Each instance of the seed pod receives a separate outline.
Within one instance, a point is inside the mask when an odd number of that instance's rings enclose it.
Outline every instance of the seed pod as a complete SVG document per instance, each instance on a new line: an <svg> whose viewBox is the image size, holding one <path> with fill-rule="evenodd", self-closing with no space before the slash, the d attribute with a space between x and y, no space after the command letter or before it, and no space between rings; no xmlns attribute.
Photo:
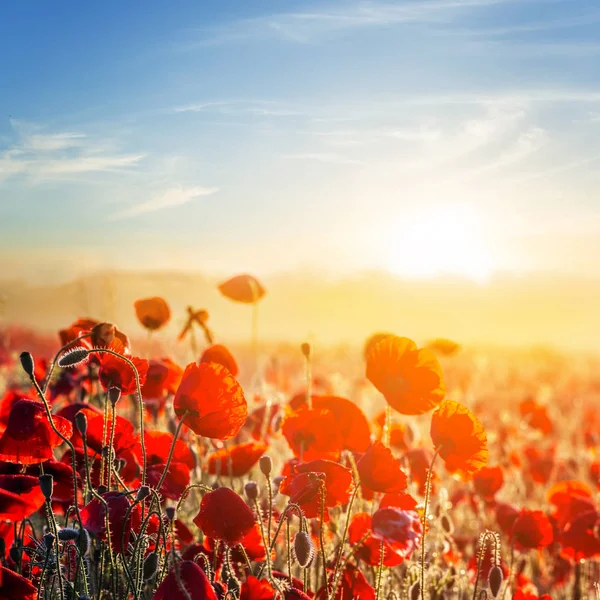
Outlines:
<svg viewBox="0 0 600 600"><path fill-rule="evenodd" d="M170 506L165 508L165 514L169 520L169 521L173 522L176 516L176 508L172 506Z"/></svg>
<svg viewBox="0 0 600 600"><path fill-rule="evenodd" d="M248 481L245 485L244 489L246 494L249 499L253 501L257 499L258 497L258 487L257 483L253 481Z"/></svg>
<svg viewBox="0 0 600 600"><path fill-rule="evenodd" d="M51 500L53 493L53 476L50 474L39 475L39 480L40 488L43 494L47 501Z"/></svg>
<svg viewBox="0 0 600 600"><path fill-rule="evenodd" d="M59 540L64 541L73 541L79 539L79 530L74 528L65 527L58 531L58 536Z"/></svg>
<svg viewBox="0 0 600 600"><path fill-rule="evenodd" d="M311 352L311 346L309 343L305 342L301 344L301 351L305 358L310 358Z"/></svg>
<svg viewBox="0 0 600 600"><path fill-rule="evenodd" d="M501 567L495 564L489 572L488 583L491 593L494 598L498 595L503 581L503 573Z"/></svg>
<svg viewBox="0 0 600 600"><path fill-rule="evenodd" d="M29 377L33 377L34 373L34 360L32 355L28 352L22 352L20 355L20 360L22 367L25 372Z"/></svg>
<svg viewBox="0 0 600 600"><path fill-rule="evenodd" d="M75 424L78 430L82 437L85 437L87 433L87 417L85 413L80 410L74 417Z"/></svg>
<svg viewBox="0 0 600 600"><path fill-rule="evenodd" d="M145 485L140 487L137 493L136 498L136 504L140 502L150 495L150 488Z"/></svg>
<svg viewBox="0 0 600 600"><path fill-rule="evenodd" d="M259 463L260 469L263 474L268 477L270 474L272 470L272 462L271 458L267 455L266 455L262 457L261 456Z"/></svg>
<svg viewBox="0 0 600 600"><path fill-rule="evenodd" d="M143 575L144 581L150 580L158 572L159 558L157 552L151 552L145 559L143 565Z"/></svg>
<svg viewBox="0 0 600 600"><path fill-rule="evenodd" d="M74 367L83 363L88 359L89 355L89 351L82 347L76 347L66 352L59 358L58 362L58 366L62 368L70 368Z"/></svg>
<svg viewBox="0 0 600 600"><path fill-rule="evenodd" d="M301 531L296 534L294 541L294 552L297 561L302 568L308 567L312 562L314 555L314 546L308 533Z"/></svg>
<svg viewBox="0 0 600 600"><path fill-rule="evenodd" d="M419 600L421 588L420 581L417 580L414 584L411 585L408 591L409 600Z"/></svg>
<svg viewBox="0 0 600 600"><path fill-rule="evenodd" d="M108 397L113 407L116 405L119 400L121 396L121 389L117 387L113 386L108 389Z"/></svg>

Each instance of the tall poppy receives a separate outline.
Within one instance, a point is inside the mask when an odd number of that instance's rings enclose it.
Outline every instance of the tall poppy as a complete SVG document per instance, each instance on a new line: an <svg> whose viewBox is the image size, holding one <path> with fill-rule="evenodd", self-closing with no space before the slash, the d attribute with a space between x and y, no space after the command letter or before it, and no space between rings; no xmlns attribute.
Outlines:
<svg viewBox="0 0 600 600"><path fill-rule="evenodd" d="M199 511L193 521L206 535L215 539L224 541L228 546L233 547L240 543L247 534L254 528L255 520L253 512L237 493L227 487L222 487L205 494L202 499Z"/></svg>
<svg viewBox="0 0 600 600"><path fill-rule="evenodd" d="M405 474L400 468L400 464L398 460L393 457L391 450L377 440L357 462L357 467L361 483L373 491L394 493L403 491L407 486L407 479Z"/></svg>
<svg viewBox="0 0 600 600"><path fill-rule="evenodd" d="M315 517L319 514L321 501L320 496L321 485L325 489L325 507L331 508L347 503L352 492L352 474L350 470L336 462L322 459L318 459L307 463L299 464L294 467L294 473L285 477L280 485L280 493L290 496L290 501L299 504L302 508L307 518Z"/></svg>
<svg viewBox="0 0 600 600"><path fill-rule="evenodd" d="M526 549L540 549L552 543L554 537L552 525L545 513L539 510L531 510L523 509L513 524L513 535L515 540L520 547Z"/></svg>
<svg viewBox="0 0 600 600"><path fill-rule="evenodd" d="M235 377L238 373L238 366L231 352L223 345L219 344L215 344L205 349L200 358L200 362L213 362L221 365L228 369L230 373Z"/></svg>
<svg viewBox="0 0 600 600"><path fill-rule="evenodd" d="M171 315L170 308L166 301L160 297L153 297L134 301L134 306L137 318L144 327L151 331L158 330L169 322Z"/></svg>
<svg viewBox="0 0 600 600"><path fill-rule="evenodd" d="M211 474L231 475L235 477L240 477L248 473L266 451L268 447L264 442L258 441L250 441L233 447L220 449L210 455L208 459L207 471Z"/></svg>
<svg viewBox="0 0 600 600"><path fill-rule="evenodd" d="M448 471L460 475L464 480L471 477L485 466L488 458L486 431L476 418L465 406L454 401L444 401L433 414L430 431L432 440L440 455L444 460Z"/></svg>
<svg viewBox="0 0 600 600"><path fill-rule="evenodd" d="M243 274L234 277L220 284L218 288L222 295L233 301L249 304L253 304L262 298L266 292L264 288L256 278L247 274Z"/></svg>
<svg viewBox="0 0 600 600"><path fill-rule="evenodd" d="M282 424L282 432L295 456L304 460L312 460L321 458L337 460L344 446L344 439L335 416L330 410L311 408L303 404L296 412L288 408Z"/></svg>
<svg viewBox="0 0 600 600"><path fill-rule="evenodd" d="M0 439L0 460L16 463L29 464L43 462L54 458L53 449L62 443L62 439L55 434L48 419L43 405L38 402L24 399L16 402L13 406L9 415L7 426ZM72 425L67 419L54 415L53 421L58 431L69 440L72 434Z"/></svg>
<svg viewBox="0 0 600 600"><path fill-rule="evenodd" d="M437 406L443 400L446 390L441 366L433 353L426 349L418 349L415 343L407 338L390 335L383 338L373 345L367 355L366 376L384 396L391 407L403 414L416 415L428 412Z"/></svg>
<svg viewBox="0 0 600 600"><path fill-rule="evenodd" d="M185 560L172 567L170 572L161 583L153 596L153 600L186 600L188 597L185 592L181 589L179 581L183 586L192 600L217 600L217 596L210 581L202 569L195 563L189 560ZM178 574L174 573L174 569L178 569Z"/></svg>
<svg viewBox="0 0 600 600"><path fill-rule="evenodd" d="M173 405L176 415L180 417L187 411L185 422L197 435L225 440L236 435L244 423L247 417L247 404L242 388L232 374L224 367L216 363L190 363L185 370L182 380L176 392Z"/></svg>

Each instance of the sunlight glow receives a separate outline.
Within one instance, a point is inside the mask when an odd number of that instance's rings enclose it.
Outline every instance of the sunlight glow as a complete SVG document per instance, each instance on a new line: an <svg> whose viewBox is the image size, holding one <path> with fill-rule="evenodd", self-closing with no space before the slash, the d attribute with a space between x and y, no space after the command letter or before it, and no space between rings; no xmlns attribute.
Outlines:
<svg viewBox="0 0 600 600"><path fill-rule="evenodd" d="M463 205L450 205L411 214L404 222L385 226L386 234L382 239L383 263L386 269L400 276L426 278L442 275L455 275L483 282L491 275L494 267L481 220L471 207Z"/></svg>

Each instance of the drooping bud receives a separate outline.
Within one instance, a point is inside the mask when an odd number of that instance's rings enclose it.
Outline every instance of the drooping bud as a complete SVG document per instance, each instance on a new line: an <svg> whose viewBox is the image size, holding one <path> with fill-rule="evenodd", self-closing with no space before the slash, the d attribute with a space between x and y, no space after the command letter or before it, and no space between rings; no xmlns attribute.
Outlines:
<svg viewBox="0 0 600 600"><path fill-rule="evenodd" d="M85 437L87 433L87 417L85 413L80 410L74 417L75 424L78 430L82 437Z"/></svg>
<svg viewBox="0 0 600 600"><path fill-rule="evenodd" d="M258 487L257 483L253 481L250 481L245 484L244 490L248 498L252 501L256 500L258 497Z"/></svg>
<svg viewBox="0 0 600 600"><path fill-rule="evenodd" d="M169 520L171 522L175 520L176 514L176 508L172 506L170 506L165 508L165 514Z"/></svg>
<svg viewBox="0 0 600 600"><path fill-rule="evenodd" d="M148 581L154 577L158 570L159 560L158 554L155 552L151 552L145 559L143 565L143 575L144 581Z"/></svg>
<svg viewBox="0 0 600 600"><path fill-rule="evenodd" d="M271 456L265 455L260 458L259 465L261 471L264 475L268 477L270 474L272 470L272 461L270 457Z"/></svg>
<svg viewBox="0 0 600 600"><path fill-rule="evenodd" d="M408 591L408 594L409 600L419 600L420 596L421 588L420 581L417 580L414 584L411 585Z"/></svg>
<svg viewBox="0 0 600 600"><path fill-rule="evenodd" d="M294 553L297 561L302 568L308 567L312 562L314 555L314 546L310 537L309 534L303 531L299 531L294 538Z"/></svg>
<svg viewBox="0 0 600 600"><path fill-rule="evenodd" d="M20 360L22 367L25 372L29 377L33 377L34 371L34 360L32 355L28 352L22 352L20 355Z"/></svg>
<svg viewBox="0 0 600 600"><path fill-rule="evenodd" d="M82 347L76 347L66 352L59 358L58 362L58 366L62 368L70 368L74 367L83 363L88 359L89 355L89 351Z"/></svg>
<svg viewBox="0 0 600 600"><path fill-rule="evenodd" d="M140 487L137 493L136 498L136 503L140 502L150 495L150 488L146 485Z"/></svg>
<svg viewBox="0 0 600 600"><path fill-rule="evenodd" d="M311 346L309 343L305 342L301 344L301 351L305 358L310 358L311 352Z"/></svg>
<svg viewBox="0 0 600 600"><path fill-rule="evenodd" d="M48 551L51 550L54 544L55 538L54 534L50 532L47 532L43 537L44 546Z"/></svg>
<svg viewBox="0 0 600 600"><path fill-rule="evenodd" d="M39 476L39 480L40 488L43 494L47 501L51 500L53 493L53 476L50 474L44 474Z"/></svg>
<svg viewBox="0 0 600 600"><path fill-rule="evenodd" d="M113 386L108 389L108 397L113 407L116 405L119 400L121 396L121 389L117 387Z"/></svg>
<svg viewBox="0 0 600 600"><path fill-rule="evenodd" d="M488 578L488 583L491 593L494 598L498 596L503 580L503 573L501 567L496 565L491 568Z"/></svg>
<svg viewBox="0 0 600 600"><path fill-rule="evenodd" d="M440 520L442 528L445 532L451 535L454 531L454 526L452 521L448 514L443 514Z"/></svg>
<svg viewBox="0 0 600 600"><path fill-rule="evenodd" d="M73 528L66 527L58 530L58 536L59 540L64 541L73 541L78 539L80 530Z"/></svg>

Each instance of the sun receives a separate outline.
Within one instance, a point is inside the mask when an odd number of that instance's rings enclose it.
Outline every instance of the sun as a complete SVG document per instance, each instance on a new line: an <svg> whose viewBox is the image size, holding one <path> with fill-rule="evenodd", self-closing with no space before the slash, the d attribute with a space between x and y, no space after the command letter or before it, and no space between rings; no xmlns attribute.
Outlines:
<svg viewBox="0 0 600 600"><path fill-rule="evenodd" d="M464 277L478 281L485 281L493 272L493 263L482 220L471 207L462 205L450 205L411 214L393 224L385 225L386 234L380 238L383 251L383 265L387 270L404 277L431 278L442 275L451 275Z"/></svg>

